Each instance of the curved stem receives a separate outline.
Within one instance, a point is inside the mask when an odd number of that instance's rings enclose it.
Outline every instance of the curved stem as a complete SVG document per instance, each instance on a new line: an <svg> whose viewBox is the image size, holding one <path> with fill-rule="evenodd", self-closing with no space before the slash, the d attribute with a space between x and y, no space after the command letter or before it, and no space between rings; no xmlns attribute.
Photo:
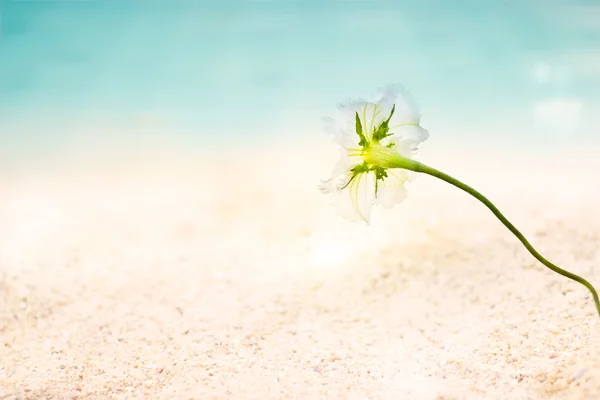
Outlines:
<svg viewBox="0 0 600 400"><path fill-rule="evenodd" d="M418 162L414 161L408 165L404 164L401 168L406 168L421 173L427 174L442 180L466 192L484 204L502 223L507 228L513 233L530 253L540 262L545 266L556 273L579 283L586 287L591 293L593 297L597 311L600 317L600 300L597 292L593 286L586 280L579 276L561 268L550 262L539 253L535 249L524 236L498 209L493 203L475 189L448 175L438 170Z"/></svg>

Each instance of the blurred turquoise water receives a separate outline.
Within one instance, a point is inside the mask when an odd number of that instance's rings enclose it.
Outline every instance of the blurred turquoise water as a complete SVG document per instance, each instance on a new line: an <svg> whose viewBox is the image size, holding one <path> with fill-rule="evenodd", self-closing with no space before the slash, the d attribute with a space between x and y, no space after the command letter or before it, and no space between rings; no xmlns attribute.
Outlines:
<svg viewBox="0 0 600 400"><path fill-rule="evenodd" d="M424 112L424 125L444 139L538 143L594 141L600 131L598 113L600 102L600 2L520 1L316 1L192 1L92 0L50 1L0 0L0 138L5 149L13 145L26 152L29 147L58 148L74 136L99 135L86 128L86 124L126 125L142 120L159 121L178 140L201 145L261 141L273 135L322 134L320 118L349 96L365 95L381 84L401 81L417 98Z"/></svg>

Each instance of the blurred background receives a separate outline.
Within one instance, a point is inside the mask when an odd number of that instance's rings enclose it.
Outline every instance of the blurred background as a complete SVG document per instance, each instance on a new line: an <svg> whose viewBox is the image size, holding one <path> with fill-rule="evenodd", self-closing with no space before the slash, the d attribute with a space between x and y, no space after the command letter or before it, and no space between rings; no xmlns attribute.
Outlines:
<svg viewBox="0 0 600 400"><path fill-rule="evenodd" d="M267 143L273 138L323 135L321 119L348 97L367 95L379 85L399 81L413 93L423 109L423 124L441 141L544 148L594 142L600 129L600 1L515 0L497 1L422 1L224 0L181 1L105 0L0 0L0 155L3 161L84 146L159 143L163 140L200 148Z"/></svg>

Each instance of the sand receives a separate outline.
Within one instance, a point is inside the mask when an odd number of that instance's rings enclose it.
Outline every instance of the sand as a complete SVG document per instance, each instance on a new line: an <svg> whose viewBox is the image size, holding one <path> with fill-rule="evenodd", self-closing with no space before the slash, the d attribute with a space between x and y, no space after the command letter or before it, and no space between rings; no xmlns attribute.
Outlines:
<svg viewBox="0 0 600 400"><path fill-rule="evenodd" d="M0 398L35 399L526 399L600 399L600 321L585 288L551 272L537 263L491 213L469 196L430 177L418 177L401 207L376 213L370 226L343 221L315 189L319 179L326 177L337 156L329 147L313 141L301 144L281 142L269 147L204 152L166 150L126 161L78 158L76 164L33 165L3 174L0 193ZM597 184L600 161L580 150L532 155L499 149L440 145L433 139L425 145L420 159L466 181L489 196L548 259L587 278L600 287L600 191Z"/></svg>

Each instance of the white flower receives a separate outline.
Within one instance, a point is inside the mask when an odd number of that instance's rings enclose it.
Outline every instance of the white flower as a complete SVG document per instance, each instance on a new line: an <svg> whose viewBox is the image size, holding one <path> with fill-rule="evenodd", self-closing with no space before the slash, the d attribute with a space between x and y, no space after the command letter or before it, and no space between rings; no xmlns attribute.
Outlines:
<svg viewBox="0 0 600 400"><path fill-rule="evenodd" d="M334 117L326 119L327 128L342 147L342 157L333 170L332 177L321 184L320 191L335 195L339 213L352 220L362 219L368 223L372 206L377 203L390 208L400 203L406 196L405 183L410 180L409 171L402 168L415 154L419 144L428 138L428 132L420 126L420 115L417 106L400 85L393 85L379 89L375 96L375 101L358 100L339 105Z"/></svg>

